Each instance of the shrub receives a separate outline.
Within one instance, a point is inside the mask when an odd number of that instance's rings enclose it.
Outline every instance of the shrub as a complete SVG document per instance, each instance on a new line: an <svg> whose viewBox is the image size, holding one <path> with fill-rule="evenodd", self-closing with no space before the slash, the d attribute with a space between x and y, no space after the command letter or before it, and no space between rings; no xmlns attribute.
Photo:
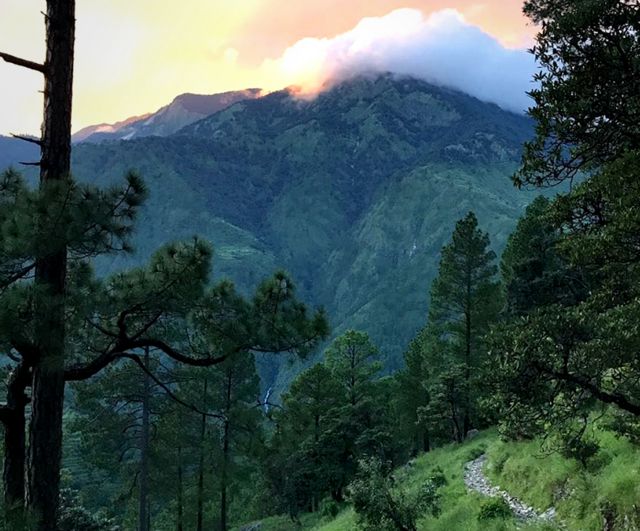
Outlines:
<svg viewBox="0 0 640 531"><path fill-rule="evenodd" d="M470 448L467 453L466 458L467 461L472 461L480 457L486 453L486 449L487 449L485 444L481 444L481 445L474 447Z"/></svg>
<svg viewBox="0 0 640 531"><path fill-rule="evenodd" d="M326 499L321 502L320 508L320 512L323 517L327 517L334 518L340 513L341 508L339 504L335 501L331 499Z"/></svg>
<svg viewBox="0 0 640 531"><path fill-rule="evenodd" d="M598 454L600 447L597 441L590 437L582 436L564 438L561 448L561 455L567 458L571 458L577 460L586 469L588 466L590 461Z"/></svg>
<svg viewBox="0 0 640 531"><path fill-rule="evenodd" d="M59 520L58 524L60 531L119 531L122 529L110 519L97 515L91 513L81 505L76 492L70 489L63 489L60 494L60 501Z"/></svg>
<svg viewBox="0 0 640 531"><path fill-rule="evenodd" d="M416 531L416 520L427 513L437 516L440 511L440 497L438 491L439 486L432 480L428 480L421 485L417 492L410 494L396 487L392 476L386 475L382 463L377 459L374 458L360 461L358 475L349 487L350 499L357 514L359 526L366 531ZM434 474L438 482L444 481L444 475L441 471Z"/></svg>
<svg viewBox="0 0 640 531"><path fill-rule="evenodd" d="M481 506L478 518L481 521L493 519L506 519L511 517L513 513L507 502L501 497L496 497L484 502Z"/></svg>
<svg viewBox="0 0 640 531"><path fill-rule="evenodd" d="M445 475L443 469L437 465L431 472L429 476L428 481L433 484L437 488L445 486L448 482Z"/></svg>

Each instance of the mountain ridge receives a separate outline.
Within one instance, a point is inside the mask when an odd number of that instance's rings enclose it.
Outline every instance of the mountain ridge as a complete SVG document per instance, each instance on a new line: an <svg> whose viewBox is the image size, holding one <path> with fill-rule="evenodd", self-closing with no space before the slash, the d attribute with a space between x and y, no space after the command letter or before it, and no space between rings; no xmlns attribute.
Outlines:
<svg viewBox="0 0 640 531"><path fill-rule="evenodd" d="M101 124L89 126L80 130L72 135L73 143L87 142L98 143L106 141L125 140L149 136L169 136L184 127L207 116L218 112L239 101L259 97L262 89L254 88L230 91L208 95L204 94L184 93L177 96L168 104L154 112L128 118L112 124Z"/></svg>
<svg viewBox="0 0 640 531"><path fill-rule="evenodd" d="M102 273L137 264L164 242L199 235L214 243L214 278L231 278L245 292L275 268L290 270L305 301L326 307L336 335L350 327L367 331L381 348L389 371L401 366L401 354L427 317L429 286L437 270L440 249L449 238L456 220L474 209L483 229L489 232L494 250L500 252L516 221L534 195L514 189L508 179L519 165L522 143L532 135L532 121L462 93L409 78L382 76L355 79L336 86L311 100L301 100L285 90L253 99L238 101L171 134L95 144L82 142L73 147L74 175L104 185L117 181L131 168L138 170L149 186L150 197L142 212L135 241L137 254L102 258L98 265ZM298 368L285 364L262 362L264 383L282 389Z"/></svg>
<svg viewBox="0 0 640 531"><path fill-rule="evenodd" d="M513 189L508 178L519 165L521 143L533 133L530 120L464 94L416 80L385 77L357 79L338 86L310 101L298 100L285 90L237 103L163 138L151 137L94 146L83 144L75 148L75 174L105 182L135 166L150 183L151 196L140 223L142 256L165 239L179 238L198 232L215 244L217 276L231 277L244 289L276 266L291 271L306 301L327 307L336 334L349 327L364 328L380 345L391 369L400 366L402 350L426 318L429 285L436 271L441 247L446 242L457 219L475 209L483 228L490 232L495 251L500 251L517 218L533 195ZM231 232L242 237L234 244ZM217 232L224 222L226 231Z"/></svg>

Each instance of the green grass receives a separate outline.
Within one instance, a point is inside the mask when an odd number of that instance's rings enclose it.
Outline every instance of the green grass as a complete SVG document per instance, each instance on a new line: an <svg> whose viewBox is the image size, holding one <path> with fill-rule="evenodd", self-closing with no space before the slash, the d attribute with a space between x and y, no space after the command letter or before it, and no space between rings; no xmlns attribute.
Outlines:
<svg viewBox="0 0 640 531"><path fill-rule="evenodd" d="M418 527L421 531L451 531L455 530L474 531L511 531L517 529L515 520L511 518L504 520L486 521L478 522L478 516L482 503L486 500L482 496L467 492L463 479L463 469L465 463L481 453L489 446L496 443L497 437L495 431L487 431L471 441L461 445L450 445L420 456L409 465L400 468L396 473L399 482L409 490L416 489L429 478L435 467L440 467L446 476L447 484L442 490L442 513L438 518L428 517L421 520ZM352 531L357 529L357 518L352 509L347 509L330 521L320 520L312 523L312 520L303 520L302 529L309 529L313 531ZM287 527L276 527L280 521L267 520L265 530L278 529L287 530ZM532 531L543 528L531 526L525 529Z"/></svg>
<svg viewBox="0 0 640 531"><path fill-rule="evenodd" d="M552 506L556 508L559 522L569 531L600 531L603 527L603 509L607 512L616 529L631 530L640 528L640 448L608 431L596 429L594 433L602 448L586 470L578 462L547 451L542 441L518 442L505 442L500 440L495 430L487 430L473 440L460 445L450 445L422 455L409 464L395 471L398 481L406 490L416 489L429 478L434 468L441 468L448 482L442 489L442 512L438 518L428 516L419 521L418 528L422 531L512 531L519 529L538 531L557 529L555 525L530 524L524 527L513 518L478 521L478 515L487 498L467 491L463 478L465 463L486 451L489 458L485 471L493 482L541 512ZM262 529L266 531L304 529L315 531L352 531L357 529L357 517L350 507L333 519L316 514L301 517L302 527L295 527L287 517L277 517L264 520Z"/></svg>
<svg viewBox="0 0 640 531"><path fill-rule="evenodd" d="M640 525L640 449L624 439L616 438L611 432L595 429L594 434L600 443L601 450L586 470L575 460L568 460L555 453L549 454L540 441L509 443L496 441L488 448L489 462L487 472L493 481L536 508L543 509L553 506L557 509L559 518L569 531L600 531L603 527L603 511L607 511L621 529L638 529Z"/></svg>

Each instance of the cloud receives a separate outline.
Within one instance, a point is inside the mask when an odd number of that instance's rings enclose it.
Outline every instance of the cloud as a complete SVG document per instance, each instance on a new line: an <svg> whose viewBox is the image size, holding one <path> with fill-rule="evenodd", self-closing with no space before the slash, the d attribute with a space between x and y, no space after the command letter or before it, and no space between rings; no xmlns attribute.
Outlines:
<svg viewBox="0 0 640 531"><path fill-rule="evenodd" d="M533 88L532 77L535 70L535 60L526 50L505 48L499 41L476 26L469 24L458 11L450 9L439 11L427 17L418 9L397 9L384 16L364 18L352 30L331 38L305 38L286 49L281 58L264 62L263 68L278 73L284 84L299 86L303 94L312 95L346 79L366 73L385 72L401 75L408 75L439 85L455 88L485 101L495 103L507 110L522 112L531 104L526 92Z"/></svg>

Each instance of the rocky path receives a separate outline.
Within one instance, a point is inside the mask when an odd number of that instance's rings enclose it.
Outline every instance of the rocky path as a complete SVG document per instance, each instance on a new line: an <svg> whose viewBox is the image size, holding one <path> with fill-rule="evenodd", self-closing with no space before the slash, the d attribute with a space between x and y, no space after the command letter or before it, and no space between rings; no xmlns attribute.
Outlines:
<svg viewBox="0 0 640 531"><path fill-rule="evenodd" d="M552 522L555 518L555 509L551 508L543 513L539 513L533 508L525 504L502 489L498 486L493 486L484 473L484 466L487 459L486 455L483 455L478 458L465 464L464 481L468 489L489 497L502 497L507 503L512 510L517 519L524 522L541 521L545 521Z"/></svg>

